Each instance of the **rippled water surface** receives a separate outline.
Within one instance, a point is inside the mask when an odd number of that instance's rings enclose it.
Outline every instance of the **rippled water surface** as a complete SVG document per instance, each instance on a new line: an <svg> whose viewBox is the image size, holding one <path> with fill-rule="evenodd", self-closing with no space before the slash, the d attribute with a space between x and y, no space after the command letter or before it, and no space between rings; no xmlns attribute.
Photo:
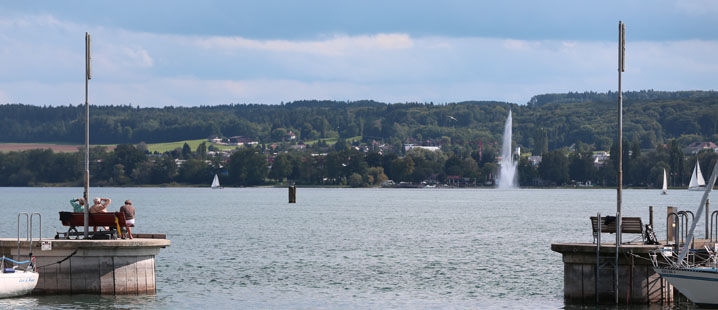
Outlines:
<svg viewBox="0 0 718 310"><path fill-rule="evenodd" d="M41 309L110 308L133 309L203 308L276 309L408 309L563 308L563 266L560 254L550 251L552 242L592 242L589 215L615 213L615 190L579 189L528 190L452 189L338 189L298 188L296 204L287 204L286 188L227 188L220 190L200 188L93 188L90 195L113 198L112 210L117 210L125 199L132 199L137 209L137 233L166 233L172 244L156 257L157 295L114 297L84 295L34 296L0 300L0 308L17 307ZM71 209L68 200L82 195L81 188L0 188L6 214L0 222L0 236L16 238L16 212L42 212L44 236L50 238L61 228L57 212ZM655 206L658 236L665 236L665 206L672 205L684 209L696 209L701 193L675 190L666 196L659 195L659 190L625 190L624 195L624 216L642 216L647 223L649 205Z"/></svg>

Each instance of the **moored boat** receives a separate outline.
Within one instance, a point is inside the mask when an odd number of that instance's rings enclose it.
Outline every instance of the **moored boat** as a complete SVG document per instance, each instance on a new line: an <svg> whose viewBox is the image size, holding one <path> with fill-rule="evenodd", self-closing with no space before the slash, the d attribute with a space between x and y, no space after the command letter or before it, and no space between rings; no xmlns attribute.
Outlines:
<svg viewBox="0 0 718 310"><path fill-rule="evenodd" d="M1 269L0 274L0 298L13 297L25 295L29 293L34 289L38 282L39 274L34 269L34 265L32 260L19 262L2 256L0 266ZM9 261L16 264L16 266L11 268L6 268L5 261ZM23 264L29 264L26 270L18 269L17 265L21 265Z"/></svg>
<svg viewBox="0 0 718 310"><path fill-rule="evenodd" d="M690 300L700 306L718 307L718 271L716 264L718 260L717 246L705 245L705 249L708 254L708 258L697 260L687 258L692 242L696 225L700 219L707 201L718 176L718 163L715 164L707 187L704 182L704 193L689 230L684 243L677 254L675 250L660 250L661 256L656 253L651 254L654 271L660 275ZM700 172L698 163L695 168ZM664 259L659 262L659 257Z"/></svg>
<svg viewBox="0 0 718 310"><path fill-rule="evenodd" d="M668 268L655 268L656 272L658 273L691 301L701 307L709 307L714 308L718 307L718 269L714 268L707 267L703 268L688 268L684 269Z"/></svg>

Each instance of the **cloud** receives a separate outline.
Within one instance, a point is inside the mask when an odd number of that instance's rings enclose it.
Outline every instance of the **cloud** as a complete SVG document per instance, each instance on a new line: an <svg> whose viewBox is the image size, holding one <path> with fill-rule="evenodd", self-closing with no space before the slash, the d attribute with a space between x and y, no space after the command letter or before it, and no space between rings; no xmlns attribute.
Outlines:
<svg viewBox="0 0 718 310"><path fill-rule="evenodd" d="M342 56L356 51L377 50L393 50L408 49L413 46L412 40L407 34L395 33L386 34L382 33L374 35L348 36L344 35L336 36L328 39L307 41L273 40L256 40L239 37L221 37L199 38L195 41L197 45L207 49L232 50L250 49L275 52L284 52L314 54L330 56Z"/></svg>
<svg viewBox="0 0 718 310"><path fill-rule="evenodd" d="M507 38L429 36L414 36L404 33L380 33L365 35L332 35L300 40L270 39L255 39L233 36L170 35L72 23L49 16L15 16L0 19L0 100L41 105L77 104L84 101L84 31L93 34L93 79L90 84L91 102L95 104L138 104L142 106L191 105L207 105L250 102L271 104L302 99L323 99L346 100L372 99L389 102L420 101L447 102L467 100L497 100L524 103L533 95L552 92L581 91L604 91L616 89L616 43L612 41L522 40ZM718 65L714 58L718 41L701 40L659 41L628 41L624 90L652 89L669 90L714 88Z"/></svg>
<svg viewBox="0 0 718 310"><path fill-rule="evenodd" d="M139 47L137 48L123 47L122 52L127 56L127 60L130 60L125 65L136 65L142 67L152 67L153 63L153 60L145 49Z"/></svg>

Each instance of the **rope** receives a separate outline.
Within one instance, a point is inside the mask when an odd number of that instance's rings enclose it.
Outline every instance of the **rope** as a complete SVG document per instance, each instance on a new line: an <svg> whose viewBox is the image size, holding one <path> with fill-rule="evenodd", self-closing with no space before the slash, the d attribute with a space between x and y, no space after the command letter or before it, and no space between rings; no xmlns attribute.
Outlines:
<svg viewBox="0 0 718 310"><path fill-rule="evenodd" d="M630 252L631 253L625 253L625 257L627 257L629 256L643 260L649 261L653 261L649 258L646 258L640 255L638 255L634 253Z"/></svg>
<svg viewBox="0 0 718 310"><path fill-rule="evenodd" d="M6 257L2 257L2 259L9 261L16 264L26 264L31 262L30 260L22 261L16 261L12 259Z"/></svg>
<svg viewBox="0 0 718 310"><path fill-rule="evenodd" d="M56 264L60 264L65 261L69 259L77 253L77 250L75 250L75 251L66 257L54 263L52 263L37 267L37 268L41 268Z"/></svg>

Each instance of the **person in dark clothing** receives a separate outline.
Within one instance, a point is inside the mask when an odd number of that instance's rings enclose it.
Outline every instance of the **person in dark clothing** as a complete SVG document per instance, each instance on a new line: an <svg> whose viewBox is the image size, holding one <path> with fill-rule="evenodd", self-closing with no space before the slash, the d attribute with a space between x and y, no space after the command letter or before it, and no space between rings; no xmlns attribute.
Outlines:
<svg viewBox="0 0 718 310"><path fill-rule="evenodd" d="M135 209L130 200L126 200L124 205L120 208L120 212L122 212L125 216L127 232L128 232L129 239L133 239L133 237L131 231L131 227L134 227L135 221Z"/></svg>

